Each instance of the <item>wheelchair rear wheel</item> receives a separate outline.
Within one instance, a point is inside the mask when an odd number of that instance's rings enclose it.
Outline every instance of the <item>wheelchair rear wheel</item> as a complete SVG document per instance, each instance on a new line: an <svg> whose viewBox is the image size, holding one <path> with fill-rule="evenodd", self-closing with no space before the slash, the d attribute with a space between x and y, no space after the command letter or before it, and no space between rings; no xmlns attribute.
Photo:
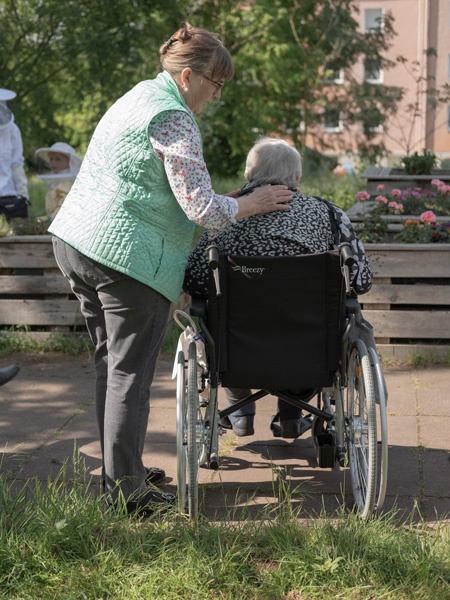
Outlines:
<svg viewBox="0 0 450 600"><path fill-rule="evenodd" d="M347 405L347 444L349 459L349 464L354 500L363 518L370 517L374 509L376 496L377 476L377 438L375 392L369 355L366 346L358 339L351 349L348 368Z"/></svg>
<svg viewBox="0 0 450 600"><path fill-rule="evenodd" d="M374 348L368 348L369 355L371 360L372 371L375 391L377 419L378 445L379 450L377 474L378 484L378 493L375 504L375 510L378 511L383 507L387 487L388 465L388 441L387 418L386 408L387 400L386 386L385 381L377 353Z"/></svg>
<svg viewBox="0 0 450 600"><path fill-rule="evenodd" d="M196 346L194 342L189 345L188 368L187 395L187 460L188 482L187 492L188 498L188 514L193 519L197 519L198 515L198 478L199 456L199 450L197 442L197 435L198 425L202 425L198 421L201 417L199 402L197 379L197 363Z"/></svg>
<svg viewBox="0 0 450 600"><path fill-rule="evenodd" d="M185 356L183 352L179 351L177 359L177 377L176 398L177 402L176 409L176 437L177 459L177 484L178 510L184 514L186 510L186 464L187 460L186 451L186 437L187 425L186 402Z"/></svg>

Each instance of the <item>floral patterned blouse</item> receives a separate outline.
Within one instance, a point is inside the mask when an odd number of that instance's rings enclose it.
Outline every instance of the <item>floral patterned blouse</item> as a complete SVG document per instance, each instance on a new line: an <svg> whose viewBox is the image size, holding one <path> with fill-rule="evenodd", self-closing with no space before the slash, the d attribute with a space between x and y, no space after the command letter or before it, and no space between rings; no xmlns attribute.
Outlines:
<svg viewBox="0 0 450 600"><path fill-rule="evenodd" d="M191 116L184 112L178 111L167 111L159 115L151 124L149 130L150 141L155 151L164 164L169 183L176 199L189 219L208 230L221 231L235 221L234 217L238 211L238 204L233 198L216 194L212 188L211 180L203 158L202 141L197 128L193 125Z"/></svg>
<svg viewBox="0 0 450 600"><path fill-rule="evenodd" d="M205 231L188 260L183 289L191 295L204 297L208 295L208 269L206 249L211 243L216 244L221 252L231 255L250 256L289 256L325 252L333 249L341 243L346 242L351 244L356 261L351 273L352 285L357 294L363 294L372 287L372 273L362 244L358 239L347 215L342 209L320 198L308 196L295 191L289 205L290 211L276 211L244 218L233 224L225 231L219 233L213 240ZM242 194L249 193L255 188L248 184L242 190Z"/></svg>

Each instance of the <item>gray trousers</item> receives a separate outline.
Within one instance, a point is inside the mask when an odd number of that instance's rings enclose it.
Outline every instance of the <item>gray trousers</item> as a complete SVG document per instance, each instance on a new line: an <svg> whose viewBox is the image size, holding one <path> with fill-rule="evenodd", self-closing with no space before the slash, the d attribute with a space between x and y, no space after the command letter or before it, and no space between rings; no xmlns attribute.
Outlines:
<svg viewBox="0 0 450 600"><path fill-rule="evenodd" d="M164 337L170 305L169 300L145 284L93 261L54 236L53 241L55 257L59 267L70 283L73 292L79 300L88 331L95 346L96 389L95 394L98 426L102 452L104 485L109 501L115 501L121 493L126 500L146 491L145 477L146 473L142 460L148 422L150 401L150 389L158 356Z"/></svg>

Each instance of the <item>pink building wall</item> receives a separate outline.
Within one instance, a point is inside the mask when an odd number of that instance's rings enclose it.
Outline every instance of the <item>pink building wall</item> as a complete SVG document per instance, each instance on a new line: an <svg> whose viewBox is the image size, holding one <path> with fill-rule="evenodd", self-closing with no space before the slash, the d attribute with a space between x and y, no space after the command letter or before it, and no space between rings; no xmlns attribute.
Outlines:
<svg viewBox="0 0 450 600"><path fill-rule="evenodd" d="M354 3L359 6L359 13L355 17L364 31L365 11L369 9L382 9L384 13L390 12L394 18L393 26L396 33L386 57L393 61L400 55L406 57L410 70L417 61L423 76L434 77L433 84L438 88L450 81L450 0L358 0ZM406 91L402 104L403 108L419 99L419 115L414 118L401 108L396 117L390 120L376 139L384 142L388 152L395 157L403 156L407 153L429 149L443 158L450 158L450 102L436 110L429 107L424 94L417 94L415 81L403 64L398 64L383 72L382 84L403 87ZM343 154L343 148L349 152L357 152L357 133L354 129L350 134L340 133L322 133L322 139L326 144L317 143L317 132L306 143L331 154L334 152L326 149L326 145L331 145L338 153ZM361 81L364 76L363 61L355 63L354 74ZM424 51L431 47L437 50L437 57L426 57Z"/></svg>

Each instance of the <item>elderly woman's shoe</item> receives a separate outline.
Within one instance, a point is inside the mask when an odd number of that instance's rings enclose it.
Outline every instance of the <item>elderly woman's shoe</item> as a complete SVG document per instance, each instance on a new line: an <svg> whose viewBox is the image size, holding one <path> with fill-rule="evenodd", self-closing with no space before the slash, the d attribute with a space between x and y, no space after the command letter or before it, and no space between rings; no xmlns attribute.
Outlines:
<svg viewBox="0 0 450 600"><path fill-rule="evenodd" d="M237 418L232 424L228 416L224 417L219 420L219 425L226 429L232 429L235 434L239 437L242 437L254 435L254 415L248 415Z"/></svg>
<svg viewBox="0 0 450 600"><path fill-rule="evenodd" d="M232 427L233 431L238 437L242 437L254 435L254 415L243 416L238 418L232 423Z"/></svg>
<svg viewBox="0 0 450 600"><path fill-rule="evenodd" d="M312 427L312 420L311 416L294 419L281 419L278 412L273 418L270 426L273 436L288 439L296 439Z"/></svg>

